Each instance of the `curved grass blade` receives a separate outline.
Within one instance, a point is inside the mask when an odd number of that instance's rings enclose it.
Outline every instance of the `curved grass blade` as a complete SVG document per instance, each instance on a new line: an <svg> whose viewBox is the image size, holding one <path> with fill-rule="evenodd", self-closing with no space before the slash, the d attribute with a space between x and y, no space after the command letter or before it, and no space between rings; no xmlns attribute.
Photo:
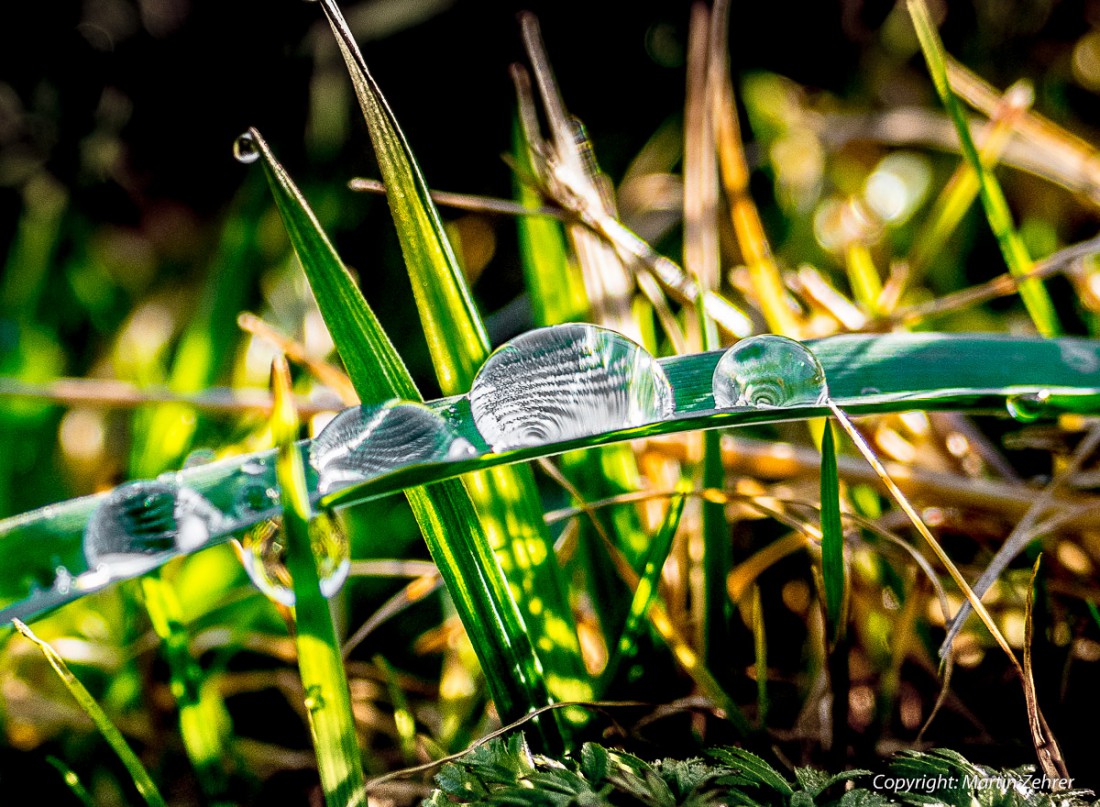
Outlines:
<svg viewBox="0 0 1100 807"><path fill-rule="evenodd" d="M121 733L88 691L69 669L59 654L47 643L35 635L27 625L17 619L12 624L26 638L38 647L63 683L115 752L131 777L136 788L150 807L168 807L145 768L126 742Z"/></svg>
<svg viewBox="0 0 1100 807"><path fill-rule="evenodd" d="M286 548L286 564L293 582L298 660L323 792L328 807L344 807L366 804L365 784L345 670L328 602L321 592L309 531L312 512L302 456L294 444L301 427L292 403L289 368L284 357L277 356L272 371L275 405L271 422L272 433L277 445L276 478L279 486Z"/></svg>
<svg viewBox="0 0 1100 807"><path fill-rule="evenodd" d="M848 335L807 342L825 369L833 401L851 415L926 410L960 410L972 412L1005 412L1007 400L1041 393L1048 417L1063 412L1095 413L1100 410L1100 342L1070 338L1050 339L996 336L893 333L880 335ZM675 411L669 420L500 454L490 453L473 424L465 398L445 398L427 405L448 417L458 433L483 452L469 459L409 466L329 495L324 506L343 505L453 478L469 471L557 455L575 449L620 443L631 439L701 429L804 420L829 414L827 407L714 410L710 382L721 353L716 351L659 360L674 389ZM113 582L109 577L82 578L88 567L82 548L83 529L103 496L88 496L0 521L0 565L18 571L0 579L0 621L37 615ZM246 464L259 474L258 480L274 486L269 467L274 454L262 451L172 473L172 480L199 493L224 512L232 510L231 488ZM439 545L431 530L443 522L432 515L426 521L430 549L448 554L437 558L445 575L456 575L477 552L469 536L458 540L467 551ZM203 546L216 544L278 512L264 513L240 520L229 519ZM457 495L454 514L475 519L465 524L472 530L477 522L464 491L433 494L445 507ZM73 574L73 585L65 590L53 586L59 564ZM168 551L155 562L165 562L180 553ZM470 571L472 581L481 579L481 572ZM317 480L310 474L311 491ZM410 499L421 495L409 490ZM306 453L308 443L298 445Z"/></svg>
<svg viewBox="0 0 1100 807"><path fill-rule="evenodd" d="M429 190L405 138L365 62L334 0L322 0L322 5L345 60L374 146L437 378L444 394L457 394L469 388L476 373L490 353L488 336L454 252L445 234ZM513 586L525 594L521 601L525 623L544 666L552 695L568 700L581 700L591 697L565 584L554 560L551 537L542 519L534 477L527 468L499 468L470 477L467 484L490 542Z"/></svg>
<svg viewBox="0 0 1100 807"><path fill-rule="evenodd" d="M460 482L452 480L427 488L411 488L405 492L422 532L478 654L499 711L508 717L522 715L547 704L549 699L540 665L521 615L468 494ZM306 273L322 313L361 400L373 404L394 397L418 401L422 399L403 362L317 222L301 194L257 131L249 132L259 152L290 239ZM550 742L557 731L541 721Z"/></svg>
<svg viewBox="0 0 1100 807"><path fill-rule="evenodd" d="M1032 265L1032 261L1020 236L1014 226L1011 213L999 183L983 163L973 139L960 102L951 87L947 73L945 50L924 0L908 0L908 6L934 85L956 128L964 157L978 177L980 195L988 220L1011 273L1017 276L1026 274ZM1045 336L1057 336L1061 330L1053 305L1041 281L1030 279L1020 283L1019 293L1039 333Z"/></svg>
<svg viewBox="0 0 1100 807"><path fill-rule="evenodd" d="M47 756L46 761L62 776L63 780L75 797L86 807L96 807L91 795L84 786L79 777L66 763L54 756Z"/></svg>
<svg viewBox="0 0 1100 807"><path fill-rule="evenodd" d="M822 442L821 479L820 478L822 572L826 604L827 630L830 636L830 643L835 644L842 638L844 631L844 607L846 588L846 573L844 559L844 538L841 520L839 477L837 466L835 440L831 424L826 421Z"/></svg>

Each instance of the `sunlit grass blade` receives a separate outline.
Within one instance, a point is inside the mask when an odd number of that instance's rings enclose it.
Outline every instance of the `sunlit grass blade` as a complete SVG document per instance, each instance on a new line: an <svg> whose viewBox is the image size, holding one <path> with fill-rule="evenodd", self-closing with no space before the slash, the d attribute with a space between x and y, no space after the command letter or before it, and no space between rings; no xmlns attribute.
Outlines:
<svg viewBox="0 0 1100 807"><path fill-rule="evenodd" d="M36 636L29 627L19 620L13 620L14 626L21 634L38 647L58 676L119 758L140 794L151 807L167 807L166 803L144 767L127 743L121 733L81 682L74 676L58 653L47 643Z"/></svg>
<svg viewBox="0 0 1100 807"><path fill-rule="evenodd" d="M74 796L86 807L95 807L92 796L84 786L76 772L57 757L50 756L45 760L60 774Z"/></svg>
<svg viewBox="0 0 1100 807"><path fill-rule="evenodd" d="M670 501L664 520L650 545L642 572L637 582L624 626L614 648L612 657L603 673L604 688L609 684L624 663L629 663L635 653L639 629L644 623L654 601L662 572L680 523L685 501L684 497L678 497Z"/></svg>
<svg viewBox="0 0 1100 807"><path fill-rule="evenodd" d="M295 598L294 616L299 667L323 791L328 807L365 804L364 779L347 681L338 640L327 600L322 594L310 536L312 514L302 456L295 444L299 430L299 420L290 398L290 377L285 358L278 356L274 364L272 374L275 403L271 426L278 449L276 472L282 507L287 569L292 579Z"/></svg>
<svg viewBox="0 0 1100 807"><path fill-rule="evenodd" d="M216 803L225 797L228 782L224 767L226 752L224 738L230 731L231 721L223 699L204 679L204 674L190 650L190 634L183 622L180 605L173 584L155 573L143 577L141 581L144 604L155 632L161 641L171 680L171 689L179 711L180 734L202 790L209 800Z"/></svg>
<svg viewBox="0 0 1100 807"><path fill-rule="evenodd" d="M931 208L932 214L915 238L913 248L908 261L911 272L918 273L924 270L939 253L980 191L979 179L971 166L964 161L956 169ZM1019 82L1007 90L999 101L981 138L979 157L988 170L992 170L1008 145L1017 123L1034 102L1034 91L1028 83Z"/></svg>
<svg viewBox="0 0 1100 807"><path fill-rule="evenodd" d="M765 614L762 603L759 585L753 585L751 602L752 608L752 625L754 649L754 665L757 693L757 714L756 721L758 728L766 727L770 704L768 692L768 680L767 641L765 621Z"/></svg>
<svg viewBox="0 0 1100 807"><path fill-rule="evenodd" d="M500 714L513 718L546 705L548 698L542 670L517 606L465 488L454 480L426 488L409 488L405 494L478 655ZM419 392L401 359L319 225L309 206L257 131L249 134L260 155L285 226L317 300L322 314L360 399L369 403L394 398L421 400ZM556 729L544 722L536 723L553 743Z"/></svg>
<svg viewBox="0 0 1100 807"><path fill-rule="evenodd" d="M999 627L980 600L909 501L893 481L873 451L848 417L831 399L827 404L853 443L879 476L894 500L949 574L999 646L1008 657L1015 671L1026 688L1026 673ZM1051 759L1062 759L1057 743L1036 704L1033 709L1038 719L1029 719L1037 755L1044 768ZM1052 777L1058 774L1048 772Z"/></svg>
<svg viewBox="0 0 1100 807"><path fill-rule="evenodd" d="M383 656L377 655L372 659L384 675L387 691L390 697L397 734L405 764L410 765L415 763L417 755L417 744L415 718L399 682L396 672Z"/></svg>
<svg viewBox="0 0 1100 807"><path fill-rule="evenodd" d="M1020 236L1013 223L1011 212L998 182L982 163L961 106L948 81L945 51L924 0L908 0L908 6L934 85L956 128L964 156L978 177L981 197L991 229L996 237L1007 265L1012 273L1018 276L1026 273L1032 265L1032 261ZM1039 333L1045 336L1057 336L1061 330L1053 305L1042 283L1031 278L1020 283L1020 295Z"/></svg>
<svg viewBox="0 0 1100 807"><path fill-rule="evenodd" d="M882 294L883 286L880 274L873 261L870 250L866 244L857 241L850 244L845 253L847 273L853 296L870 316L874 316L880 309L879 300Z"/></svg>
<svg viewBox="0 0 1100 807"><path fill-rule="evenodd" d="M822 574L826 604L827 628L831 643L837 643L845 633L844 616L847 584L844 554L844 535L841 521L840 492L835 443L831 424L826 422L821 445L821 477L820 481Z"/></svg>
<svg viewBox="0 0 1100 807"><path fill-rule="evenodd" d="M424 180L406 140L370 72L334 0L321 2L347 65L375 150L437 378L445 395L465 393L490 352L487 333ZM519 602L533 643L543 662L552 694L566 700L582 700L590 697L572 613L563 581L554 562L551 539L542 519L534 478L528 468L498 468L466 480L490 542L515 589L523 594Z"/></svg>

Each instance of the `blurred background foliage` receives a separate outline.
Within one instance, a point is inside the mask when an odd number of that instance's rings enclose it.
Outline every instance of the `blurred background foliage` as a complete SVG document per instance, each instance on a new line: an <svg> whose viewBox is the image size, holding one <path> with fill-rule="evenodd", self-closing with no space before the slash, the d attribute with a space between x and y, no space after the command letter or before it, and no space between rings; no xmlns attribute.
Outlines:
<svg viewBox="0 0 1100 807"><path fill-rule="evenodd" d="M305 192L428 398L438 393L385 200L346 189L350 177L378 175L344 67L315 6L293 0L85 0L0 5L0 242L7 257L0 282L0 376L39 385L64 377L123 381L189 395L211 386L266 389L272 346L239 331L237 313L252 310L323 358L332 345L289 249L261 175L233 161L230 144L250 125L261 130ZM476 2L472 0L369 0L345 5L348 19L433 188L511 198L514 176L500 155L510 151L515 104L506 67L523 58L515 13L537 13L566 102L587 127L601 166L614 181L624 222L671 256L680 254L680 182L688 2ZM940 190L959 160L942 142L943 118L903 5L879 1L734 3L729 41L755 197L781 264L792 269L807 261L845 284L836 231L841 200L867 193L867 179L897 146L911 147L914 207ZM301 803L315 776L284 624L270 604L250 589L230 548L221 546L168 569L206 683L217 679L223 733L234 735L232 797L257 804ZM205 413L184 406L106 407L87 400L87 387L59 389L62 405L11 396L0 401L0 517L179 467L193 450L245 450L267 444L263 414ZM1092 143L1100 126L1100 3L1092 0L978 0L932 6L949 52L1000 89L1023 77L1034 83L1035 109ZM176 735L172 695L136 585L127 584L62 610L42 627L144 755L173 803L199 799ZM42 794L67 792L48 758L68 759L100 802L131 796L115 762L33 652L6 639L0 662L0 788L31 780ZM1017 687L974 640L948 708L927 739L979 747L994 764L1028 759ZM535 323L524 290L515 223L505 218L443 210L495 345ZM803 561L791 558L770 569L763 594L771 643L773 725L792 727L784 748L813 756L813 733L799 716L810 593ZM1047 710L1071 761L1088 757L1099 707L1100 630L1085 615L1062 618L1036 673L1062 700ZM889 634L889 604L862 627L872 634L852 670L855 757L861 760L911 741L936 687L935 669L908 670L895 681L901 726L875 712L879 671L891 662L873 636ZM1070 192L1018 170L999 173L1025 241L1037 257L1096 233L1098 186ZM399 685L416 700L432 699L443 662L423 654L456 642L453 632L431 632L443 606L435 598L370 639L400 668ZM927 287L938 294L980 282L1005 271L996 243L975 206L927 273ZM354 703L379 770L401 761L386 668L361 651L350 658ZM426 556L406 508L384 501L349 513L350 535L385 534L385 557ZM1049 478L1055 455L1068 449L1060 432L1015 429L1007 454L1022 478ZM1096 335L1099 288L1073 277L1049 283L1067 331ZM1028 330L1018 299L1007 298L935 323L950 330ZM389 579L355 578L341 616L351 631L402 584ZM880 264L909 250L919 230L901 216L872 239ZM454 749L476 736L480 722L441 715L432 735ZM951 534L995 536L999 523L952 524L948 513L944 541L963 557L975 547ZM1060 569L1089 574L1099 536L1059 556ZM894 139L880 127L898 109L928 113ZM767 542L772 525L753 524L752 546ZM742 675L734 692L751 701L755 684ZM675 676L669 668L649 670L656 687ZM379 551L360 539L356 560ZM888 566L865 570L880 586ZM1011 428L994 421L986 426L998 438ZM301 395L324 394L303 377ZM1064 575L1058 585L1086 586Z"/></svg>

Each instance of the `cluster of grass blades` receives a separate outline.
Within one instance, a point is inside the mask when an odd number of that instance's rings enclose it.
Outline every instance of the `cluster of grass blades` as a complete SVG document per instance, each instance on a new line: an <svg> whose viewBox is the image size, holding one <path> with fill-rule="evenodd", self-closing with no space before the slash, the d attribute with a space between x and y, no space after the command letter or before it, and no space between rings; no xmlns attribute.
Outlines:
<svg viewBox="0 0 1100 807"><path fill-rule="evenodd" d="M932 256L924 245L880 276L874 236L844 218L874 205L854 198L820 218L852 299L811 266L785 275L752 197L726 48L727 2L691 16L683 139L683 262L673 261L626 226L582 128L565 107L534 17L520 19L533 74L513 67L519 112L515 128L516 203L432 192L334 0L319 0L350 76L383 178L352 187L386 193L438 387L445 397L427 401L308 202L259 131L249 130L234 143L236 158L264 176L288 239L343 367L335 368L255 316L241 317L244 330L277 346L271 399L199 393L219 376L219 350L240 309L240 277L226 269L210 287L208 313L185 332L160 397L129 387L98 394L142 403L127 485L0 521L0 617L34 641L122 760L138 791L151 804L163 803L142 763L57 652L23 625L100 591L120 596L123 614L142 606L162 648L184 749L207 802L232 801L231 767L247 767L226 701L231 655L257 632L270 658L299 663L290 698L307 723L326 804L364 804L393 760L443 759L496 721L521 724L538 756L519 734L481 746L440 773L429 802L743 804L1001 803L1015 787L1020 804L1056 803L1021 784L1026 774L984 769L951 752L912 753L894 762L896 772L1000 778L1001 790L887 794L842 784L867 772L827 774L796 767L794 783L745 749L714 748L711 762L656 763L583 742L601 722L593 713L646 689L647 678L676 683L643 724L669 720L692 746L731 736L762 746L814 736L840 769L859 742L851 729L899 719L915 741L942 707L971 719L949 690L959 631L972 657L996 647L1008 657L1017 736L1032 744L1042 774L1061 783L1070 771L1044 713L1031 645L1044 579L1037 566L1027 583L1021 630L981 599L1016 553L1062 528L1097 529L1096 499L1074 489L1100 433L1093 429L1036 502L968 415L990 415L1084 431L1100 407L1100 341L1066 336L1042 280L1073 271L1100 246L1088 241L1032 261L994 174L997 129L976 143L955 91L951 68L923 0L908 3L933 82L962 143L963 165L928 220L939 245L978 196L1010 272L984 285L928 302L912 292ZM516 216L536 329L494 349L436 202ZM985 576L962 571L929 524L929 490L945 498L942 509L1016 515L1017 529ZM356 654L369 635L401 612L445 655L429 717L409 700L425 686L372 647L368 675ZM1017 292L1037 336L917 331L922 322ZM181 463L195 436L194 408L269 411L242 441L213 461ZM253 603L213 664L201 658L188 620L218 622L195 592ZM412 577L348 640L347 575ZM236 267L255 254L246 224L260 215L251 191L223 242ZM721 274L720 220L727 209L745 271L728 284ZM431 562L388 554L389 529L422 534ZM937 684L927 703L903 685L903 668L914 659ZM302 368L299 391L323 384L347 409L299 397L284 354ZM796 643L806 648L805 670L785 681L771 673ZM218 563L198 564L234 553L270 603ZM736 556L738 530L763 524L769 539ZM425 604L443 584L443 624L422 625ZM997 123L1035 122L1019 103L1004 101ZM312 439L301 440L301 413L330 415ZM936 452L933 470L903 464L919 451ZM939 672L933 659L940 626L948 636ZM388 515L399 492L412 518ZM871 663L881 670L878 692L868 684ZM971 610L985 631L966 630ZM781 601L784 628L769 620ZM787 640L795 613L801 640ZM6 393L33 394L14 381ZM73 773L73 794L88 793Z"/></svg>

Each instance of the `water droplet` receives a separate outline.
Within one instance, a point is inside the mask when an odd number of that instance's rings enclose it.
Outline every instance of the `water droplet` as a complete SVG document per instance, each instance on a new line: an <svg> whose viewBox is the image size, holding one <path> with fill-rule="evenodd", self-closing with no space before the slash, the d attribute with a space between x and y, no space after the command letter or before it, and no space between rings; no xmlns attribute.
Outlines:
<svg viewBox="0 0 1100 807"><path fill-rule="evenodd" d="M250 579L267 598L291 608L296 603L292 580L285 563L285 548L281 516L268 517L248 531L240 541L242 563ZM325 512L313 518L309 526L309 535L317 566L321 593L326 597L332 597L342 588L350 570L350 552L347 537L334 518ZM250 480L242 484L235 498L234 515L241 519L279 507L279 494L277 489Z"/></svg>
<svg viewBox="0 0 1100 807"><path fill-rule="evenodd" d="M392 400L380 405L355 407L343 410L324 428L311 445L310 461L319 474L318 490L322 494L374 477L413 463L443 461L473 456L476 452L469 442L456 434L446 421L422 404Z"/></svg>
<svg viewBox="0 0 1100 807"><path fill-rule="evenodd" d="M867 396L880 395L881 391L878 387L868 386L862 388L860 392L861 396Z"/></svg>
<svg viewBox="0 0 1100 807"><path fill-rule="evenodd" d="M813 406L823 404L828 396L825 374L818 360L810 350L797 341L777 335L760 335L741 340L723 354L714 371L712 385L716 408Z"/></svg>
<svg viewBox="0 0 1100 807"><path fill-rule="evenodd" d="M312 685L306 691L306 695L304 701L304 705L307 710L311 712L317 711L325 706L325 700L320 685Z"/></svg>
<svg viewBox="0 0 1100 807"><path fill-rule="evenodd" d="M192 550L204 544L214 532L222 528L226 521L225 516L200 494L190 489L161 481L138 481L121 486L108 494L92 515L84 534L84 551L90 568L107 567L115 578L133 576L155 567L166 553Z"/></svg>
<svg viewBox="0 0 1100 807"><path fill-rule="evenodd" d="M587 324L570 324L534 330L508 342L492 354L475 377L469 397L472 415L478 430L495 451L569 440L657 421L671 414L674 408L672 387L657 361L641 347L614 331Z"/></svg>
<svg viewBox="0 0 1100 807"><path fill-rule="evenodd" d="M207 448L198 448L188 453L182 464L182 469L186 469L203 466L211 463L217 461L217 454L213 449Z"/></svg>
<svg viewBox="0 0 1100 807"><path fill-rule="evenodd" d="M73 576L65 566L58 566L55 571L55 577L53 585L53 589L63 595L67 595L72 588L73 582Z"/></svg>
<svg viewBox="0 0 1100 807"><path fill-rule="evenodd" d="M260 156L260 151L257 143L254 137L250 132L246 132L238 137L234 142L233 147L233 155L236 160L243 164L250 164L256 162Z"/></svg>
<svg viewBox="0 0 1100 807"><path fill-rule="evenodd" d="M1040 391L1009 396L1006 402L1007 411L1015 420L1025 423L1034 422L1048 413L1051 396L1049 390L1040 390Z"/></svg>

